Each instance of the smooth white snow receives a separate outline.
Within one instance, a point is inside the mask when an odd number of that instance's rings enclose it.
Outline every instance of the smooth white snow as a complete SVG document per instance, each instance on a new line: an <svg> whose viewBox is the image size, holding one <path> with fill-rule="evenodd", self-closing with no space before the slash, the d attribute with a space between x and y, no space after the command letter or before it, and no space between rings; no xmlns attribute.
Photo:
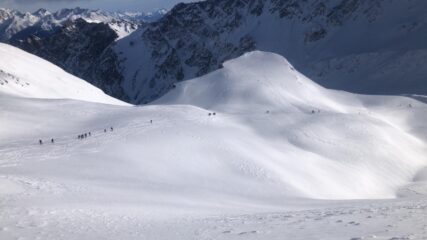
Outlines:
<svg viewBox="0 0 427 240"><path fill-rule="evenodd" d="M427 113L427 105L409 97L363 96L324 89L297 72L284 58L272 53L252 52L224 64L224 68L203 77L180 83L169 93L151 105L139 107L110 105L73 100L47 99L50 91L40 91L39 99L24 98L0 92L0 185L5 187L0 190L0 239L194 239L390 239L394 237L427 237L427 224L421 220L426 213L427 205L423 195L427 150L421 129ZM90 132L92 136L83 140L78 140L76 135ZM414 192L414 183L419 194L408 194ZM43 145L38 144L39 139L45 140Z"/></svg>

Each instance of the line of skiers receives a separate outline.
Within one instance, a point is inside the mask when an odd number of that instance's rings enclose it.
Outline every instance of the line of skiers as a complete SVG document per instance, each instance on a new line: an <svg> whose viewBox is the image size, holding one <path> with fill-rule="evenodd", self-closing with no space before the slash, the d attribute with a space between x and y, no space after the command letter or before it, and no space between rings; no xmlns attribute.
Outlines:
<svg viewBox="0 0 427 240"><path fill-rule="evenodd" d="M86 133L78 135L77 139L84 139L93 135L91 134L93 133L89 132L87 133ZM53 138L49 141L53 144L55 143L55 139ZM43 140L41 139L39 139L39 144L42 145L43 145ZM111 132L115 130L114 129L113 127L110 127L110 130ZM107 129L104 129L105 134L107 131Z"/></svg>
<svg viewBox="0 0 427 240"><path fill-rule="evenodd" d="M85 134L78 135L78 139L83 139L91 136L92 135L91 132L87 132L89 133L83 133Z"/></svg>
<svg viewBox="0 0 427 240"><path fill-rule="evenodd" d="M84 139L93 135L92 134L91 132L87 132L89 133L85 133L78 136L78 139ZM112 127L110 127L110 131L114 131L114 128ZM104 129L104 133L108 132L107 131L107 129Z"/></svg>

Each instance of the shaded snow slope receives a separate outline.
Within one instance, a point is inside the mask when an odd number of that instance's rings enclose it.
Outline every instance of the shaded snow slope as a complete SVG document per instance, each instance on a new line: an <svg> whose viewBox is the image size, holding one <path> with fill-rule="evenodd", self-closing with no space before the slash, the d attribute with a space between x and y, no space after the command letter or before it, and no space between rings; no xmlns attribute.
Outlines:
<svg viewBox="0 0 427 240"><path fill-rule="evenodd" d="M241 139L257 139L261 142L252 142L243 149L258 149L253 153L247 155L252 161L272 171L290 188L295 188L306 196L317 198L355 198L392 197L397 186L409 179L414 170L427 163L423 155L425 145L421 140L409 134L415 125L409 116L416 115L412 111L412 100L395 97L377 97L356 95L324 89L299 73L282 57L273 53L251 52L240 58L226 62L223 69L203 77L182 83L156 103L193 105L225 113L240 114L239 121L250 127L257 137L245 137ZM264 136L269 140L265 142Z"/></svg>
<svg viewBox="0 0 427 240"><path fill-rule="evenodd" d="M30 98L72 99L111 104L125 105L126 104L105 94L100 90L85 81L67 73L58 67L47 61L16 48L9 45L0 43L0 93Z"/></svg>

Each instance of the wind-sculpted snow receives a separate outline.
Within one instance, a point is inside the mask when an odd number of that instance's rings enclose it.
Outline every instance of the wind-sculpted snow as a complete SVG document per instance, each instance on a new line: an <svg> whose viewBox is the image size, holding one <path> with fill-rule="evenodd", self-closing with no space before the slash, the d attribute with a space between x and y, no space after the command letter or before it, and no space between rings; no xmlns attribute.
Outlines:
<svg viewBox="0 0 427 240"><path fill-rule="evenodd" d="M0 43L0 93L28 98L67 99L73 99L111 104L127 105L126 104L107 95L87 82L67 73L58 67L47 61L16 48L9 45Z"/></svg>
<svg viewBox="0 0 427 240"><path fill-rule="evenodd" d="M70 100L32 99L0 94L0 179L1 223L0 237L7 240L21 237L49 239L240 239L335 239L389 239L393 237L426 236L423 217L426 213L425 190L426 147L421 129L425 124L427 105L414 99L402 97L365 96L324 89L299 73L280 55L262 52L252 52L224 64L224 68L202 77L179 83L166 95L152 104L140 107L118 106ZM77 138L83 133L91 133L85 139ZM399 196L411 197L390 200Z"/></svg>
<svg viewBox="0 0 427 240"><path fill-rule="evenodd" d="M383 104L392 110L411 111L409 99L401 99L401 104L393 106L385 103L396 99L387 97L371 97L354 95L324 89L299 73L284 59L278 55L259 52L252 52L240 58L226 62L224 68L209 75L180 84L173 90L156 103L163 103L190 105L227 113L242 113L249 114L239 120L250 126L256 134L274 139L278 138L274 144L256 143L243 149L255 149L259 152L267 153L268 157L252 153L253 163L258 161L271 167L270 171L275 171L279 179L288 184L292 182L288 187L316 198L352 198L393 197L397 182L408 180L413 173L409 166L418 167L426 163L420 151L425 145L418 139L401 130L402 126L397 127L392 123L396 119L383 119L383 114L370 109L369 104ZM401 166L389 172L383 166ZM298 178L293 180L294 172L298 172ZM242 139L260 139L257 137L245 137ZM388 139L399 139L404 141L393 142Z"/></svg>

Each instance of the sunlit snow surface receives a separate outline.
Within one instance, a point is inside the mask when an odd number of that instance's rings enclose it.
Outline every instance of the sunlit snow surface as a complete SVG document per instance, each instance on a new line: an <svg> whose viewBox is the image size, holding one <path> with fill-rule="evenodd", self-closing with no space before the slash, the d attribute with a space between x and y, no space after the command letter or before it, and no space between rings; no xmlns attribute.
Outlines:
<svg viewBox="0 0 427 240"><path fill-rule="evenodd" d="M107 95L102 92L102 91L83 80L73 76L60 68L45 60L30 54L24 51L6 44L0 43L0 94L31 98L64 99L71 99L87 101L110 104L128 105Z"/></svg>
<svg viewBox="0 0 427 240"><path fill-rule="evenodd" d="M253 52L224 64L224 68L203 77L180 83L167 95L150 105L134 107L112 99L93 87L32 56L0 44L1 53L16 54L9 62L0 61L0 69L30 84L29 86L0 85L0 239L394 239L422 239L427 236L426 174L426 130L427 104L406 97L364 96L323 89L296 71L284 58L271 53ZM91 136L83 140L76 138L80 134L90 132ZM39 146L38 139L45 141Z"/></svg>

